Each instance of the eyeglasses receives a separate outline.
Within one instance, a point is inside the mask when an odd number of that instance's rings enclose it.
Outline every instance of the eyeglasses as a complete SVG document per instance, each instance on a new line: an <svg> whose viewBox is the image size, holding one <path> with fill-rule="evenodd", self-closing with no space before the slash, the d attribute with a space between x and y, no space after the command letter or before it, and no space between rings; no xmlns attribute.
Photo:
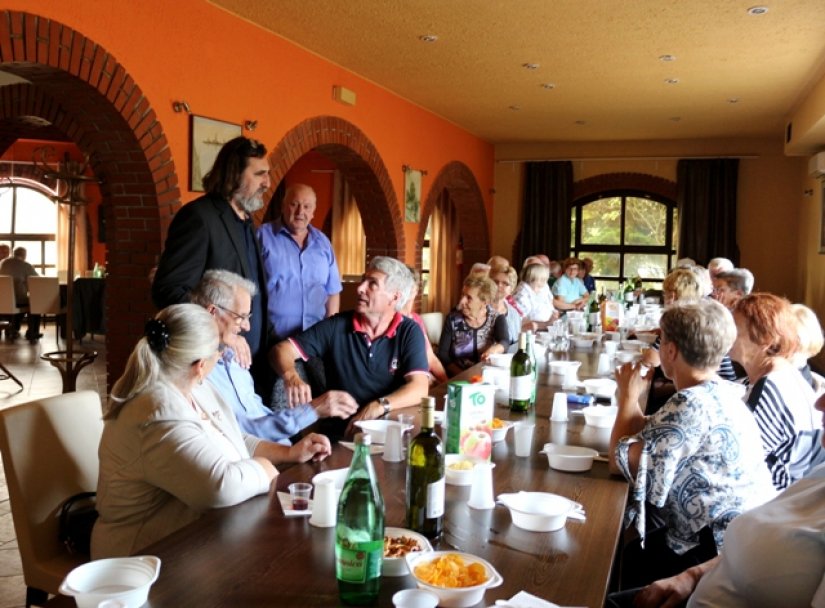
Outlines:
<svg viewBox="0 0 825 608"><path fill-rule="evenodd" d="M214 305L219 309L229 314L233 317L236 322L241 323L250 321L252 317L252 312L245 314L241 314L236 312L232 310L219 305Z"/></svg>

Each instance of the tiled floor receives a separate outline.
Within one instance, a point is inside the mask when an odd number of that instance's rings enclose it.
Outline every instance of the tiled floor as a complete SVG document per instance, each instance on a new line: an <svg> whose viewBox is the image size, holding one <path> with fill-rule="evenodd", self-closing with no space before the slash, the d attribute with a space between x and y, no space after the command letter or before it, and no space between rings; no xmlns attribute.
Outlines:
<svg viewBox="0 0 825 608"><path fill-rule="evenodd" d="M44 335L39 344L31 345L25 339L18 339L15 343L0 340L0 361L25 385L22 390L11 380L0 381L0 409L23 403L41 397L56 395L62 393L62 379L59 371L47 362L40 359L40 354L57 350L53 325L44 328ZM9 503L4 473L0 467L0 608L16 608L25 606L25 588ZM80 372L77 382L78 390L90 389L99 391L103 400L106 395L105 349L102 336L87 336L81 345L75 347L98 351L98 356L95 362ZM65 349L65 345L61 340L59 349Z"/></svg>

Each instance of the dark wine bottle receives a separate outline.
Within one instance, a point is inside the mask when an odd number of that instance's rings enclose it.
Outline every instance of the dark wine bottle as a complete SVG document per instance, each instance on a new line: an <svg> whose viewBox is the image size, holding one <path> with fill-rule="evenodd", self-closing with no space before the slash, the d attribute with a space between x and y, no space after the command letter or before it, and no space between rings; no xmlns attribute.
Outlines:
<svg viewBox="0 0 825 608"><path fill-rule="evenodd" d="M533 373L531 357L528 352L527 343L527 337L526 333L522 332L519 337L519 346L518 350L514 355L511 362L510 393L509 403L511 411L515 411L524 412L529 410L533 391Z"/></svg>
<svg viewBox="0 0 825 608"><path fill-rule="evenodd" d="M409 445L406 481L406 517L407 527L430 538L438 538L442 533L442 529L445 499L445 475L442 442L434 430L434 419L435 399L431 397L423 397L421 404L421 431L412 440Z"/></svg>

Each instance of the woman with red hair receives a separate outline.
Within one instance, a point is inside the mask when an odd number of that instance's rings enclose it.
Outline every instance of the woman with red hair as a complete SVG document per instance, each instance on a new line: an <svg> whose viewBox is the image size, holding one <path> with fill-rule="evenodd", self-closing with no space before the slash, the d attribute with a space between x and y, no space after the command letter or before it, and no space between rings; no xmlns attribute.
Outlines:
<svg viewBox="0 0 825 608"><path fill-rule="evenodd" d="M821 417L814 409L815 392L793 363L793 356L799 348L797 322L789 300L769 293L754 293L741 299L734 308L733 315L738 335L731 350L731 358L741 364L747 373L750 387L746 400L758 423L768 466L776 488L781 490L806 475L814 465L822 461L825 456L821 443Z"/></svg>

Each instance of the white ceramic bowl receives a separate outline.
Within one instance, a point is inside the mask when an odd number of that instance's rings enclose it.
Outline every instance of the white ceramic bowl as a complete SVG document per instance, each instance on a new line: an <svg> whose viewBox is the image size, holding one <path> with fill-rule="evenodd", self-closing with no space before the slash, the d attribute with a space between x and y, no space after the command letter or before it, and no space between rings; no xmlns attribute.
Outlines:
<svg viewBox="0 0 825 608"><path fill-rule="evenodd" d="M592 348L594 344L595 338L593 337L587 337L586 333L571 337L571 342L576 349L585 349Z"/></svg>
<svg viewBox="0 0 825 608"><path fill-rule="evenodd" d="M657 333L650 331L644 331L642 330L635 333L637 339L651 346L655 342L657 338Z"/></svg>
<svg viewBox="0 0 825 608"><path fill-rule="evenodd" d="M99 604L107 600L118 600L129 608L139 608L146 603L151 585L156 581L160 570L161 560L154 556L138 556L134 557L105 559L88 562L70 571L61 584L59 590L62 595L73 596L79 608L97 608Z"/></svg>
<svg viewBox="0 0 825 608"><path fill-rule="evenodd" d="M617 383L613 380L609 378L594 378L582 380L586 391L586 392L600 398L608 399L613 397L617 388Z"/></svg>
<svg viewBox="0 0 825 608"><path fill-rule="evenodd" d="M581 410L584 415L586 424L601 428L612 428L616 419L618 408L615 406L592 405L584 408Z"/></svg>
<svg viewBox="0 0 825 608"><path fill-rule="evenodd" d="M641 352L641 350L649 345L649 343L643 340L637 339L628 339L626 340L622 340L621 343L622 348L627 351Z"/></svg>
<svg viewBox="0 0 825 608"><path fill-rule="evenodd" d="M547 454L549 466L554 469L570 472L581 472L591 470L593 463L593 459L598 455L597 451L591 448L575 446L570 446L550 443L544 445L541 453Z"/></svg>
<svg viewBox="0 0 825 608"><path fill-rule="evenodd" d="M498 428L491 428L492 438L492 442L496 443L500 442L504 440L508 431L514 424L512 421L502 420L502 427Z"/></svg>
<svg viewBox="0 0 825 608"><path fill-rule="evenodd" d="M420 534L411 530L407 529L392 527L385 527L385 538L398 538L404 536L415 540L418 544L418 552L425 551L431 551L432 547L427 538ZM398 557L383 557L382 575L387 576L406 576L409 572L405 558L402 556Z"/></svg>
<svg viewBox="0 0 825 608"><path fill-rule="evenodd" d="M391 420L363 420L355 422L355 425L371 435L373 445L374 444L381 444L385 443L387 429L390 424L398 424L397 421ZM412 429L413 425L408 425L407 429Z"/></svg>
<svg viewBox="0 0 825 608"><path fill-rule="evenodd" d="M474 465L473 461L462 454L447 454L445 457L445 480L447 484L461 486L466 486L471 485L473 476L473 468L465 469L455 469L450 466L458 462L468 461Z"/></svg>
<svg viewBox="0 0 825 608"><path fill-rule="evenodd" d="M482 600L487 588L499 586L503 581L502 577L489 562L471 554L454 551L431 551L427 552L407 554L406 558L409 569L419 588L435 593L439 599L438 606L442 608L465 608L473 606ZM465 564L480 563L485 569L487 576L486 582L471 587L455 588L441 587L429 584L424 582L416 576L415 569L416 565L424 564L448 554L457 554L464 560Z"/></svg>
<svg viewBox="0 0 825 608"><path fill-rule="evenodd" d="M549 532L563 528L567 520L568 514L575 509L576 503L564 497L550 493L536 492L521 492L517 493L499 495L498 501L507 506L510 511L513 523L517 527L530 531L541 532Z"/></svg>
<svg viewBox="0 0 825 608"><path fill-rule="evenodd" d="M603 332L604 335L606 340L612 341L616 341L616 342L620 341L620 332L616 331L607 331Z"/></svg>
<svg viewBox="0 0 825 608"><path fill-rule="evenodd" d="M501 368L510 369L511 363L513 357L513 353L499 353L495 354L491 354L488 358L488 362L493 366Z"/></svg>

